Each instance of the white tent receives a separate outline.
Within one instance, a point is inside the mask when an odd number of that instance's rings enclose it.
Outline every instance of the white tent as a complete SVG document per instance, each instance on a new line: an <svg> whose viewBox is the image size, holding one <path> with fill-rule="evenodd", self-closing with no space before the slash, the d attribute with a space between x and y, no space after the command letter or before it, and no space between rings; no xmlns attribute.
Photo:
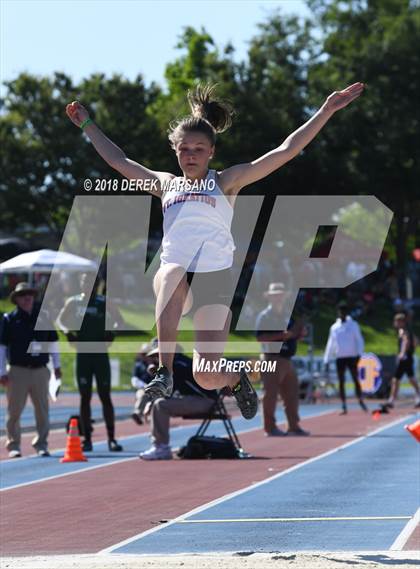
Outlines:
<svg viewBox="0 0 420 569"><path fill-rule="evenodd" d="M98 263L73 254L45 249L40 250L21 254L0 264L0 273L35 273L39 272L43 273L57 270L83 272L98 271Z"/></svg>

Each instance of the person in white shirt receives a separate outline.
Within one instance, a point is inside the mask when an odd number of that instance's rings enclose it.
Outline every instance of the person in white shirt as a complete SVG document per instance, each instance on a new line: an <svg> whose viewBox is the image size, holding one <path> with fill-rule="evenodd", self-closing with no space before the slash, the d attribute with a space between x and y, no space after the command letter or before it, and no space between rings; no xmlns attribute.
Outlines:
<svg viewBox="0 0 420 569"><path fill-rule="evenodd" d="M363 410L369 411L364 401L358 376L358 362L364 350L364 342L358 323L351 318L347 304L343 302L338 305L338 317L336 321L330 328L328 340L324 356L324 363L326 366L333 356L336 358L336 364L339 381L339 391L342 404L342 410L341 414L347 414L347 408L345 386L345 371L349 368L355 387L356 395Z"/></svg>

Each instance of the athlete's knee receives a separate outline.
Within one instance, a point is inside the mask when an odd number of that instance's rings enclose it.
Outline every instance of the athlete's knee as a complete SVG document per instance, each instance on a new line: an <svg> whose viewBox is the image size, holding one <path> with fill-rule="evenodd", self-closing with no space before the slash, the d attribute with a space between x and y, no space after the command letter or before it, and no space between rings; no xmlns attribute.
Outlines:
<svg viewBox="0 0 420 569"><path fill-rule="evenodd" d="M186 272L184 268L178 265L171 264L166 267L162 267L160 277L159 279L161 287L167 288L169 287L178 289L183 287L178 286L186 280Z"/></svg>
<svg viewBox="0 0 420 569"><path fill-rule="evenodd" d="M204 389L211 390L220 387L220 374L212 372L194 371L194 377L195 381Z"/></svg>

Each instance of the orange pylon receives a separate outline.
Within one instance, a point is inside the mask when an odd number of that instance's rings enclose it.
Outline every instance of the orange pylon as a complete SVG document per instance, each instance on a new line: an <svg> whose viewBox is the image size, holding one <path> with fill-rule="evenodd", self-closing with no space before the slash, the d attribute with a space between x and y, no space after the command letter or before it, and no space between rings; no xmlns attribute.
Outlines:
<svg viewBox="0 0 420 569"><path fill-rule="evenodd" d="M405 425L405 429L412 434L413 437L419 442L420 442L420 420L417 421L410 425Z"/></svg>
<svg viewBox="0 0 420 569"><path fill-rule="evenodd" d="M381 412L378 410L377 410L373 412L372 416L373 420L379 420L380 418Z"/></svg>
<svg viewBox="0 0 420 569"><path fill-rule="evenodd" d="M64 457L59 461L63 463L70 462L87 461L87 458L83 454L81 446L80 437L78 433L78 426L77 419L73 418L70 422L65 453Z"/></svg>

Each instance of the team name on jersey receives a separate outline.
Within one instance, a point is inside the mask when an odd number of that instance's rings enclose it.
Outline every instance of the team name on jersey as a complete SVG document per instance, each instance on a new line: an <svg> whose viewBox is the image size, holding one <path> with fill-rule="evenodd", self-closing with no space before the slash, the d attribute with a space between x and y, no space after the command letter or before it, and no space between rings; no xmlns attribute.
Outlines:
<svg viewBox="0 0 420 569"><path fill-rule="evenodd" d="M211 196L200 194L192 193L194 194L180 195L175 197L169 200L163 205L162 210L164 214L167 209L173 205L184 202L188 201L192 201L204 203L211 206L211 207L216 208L216 198Z"/></svg>

